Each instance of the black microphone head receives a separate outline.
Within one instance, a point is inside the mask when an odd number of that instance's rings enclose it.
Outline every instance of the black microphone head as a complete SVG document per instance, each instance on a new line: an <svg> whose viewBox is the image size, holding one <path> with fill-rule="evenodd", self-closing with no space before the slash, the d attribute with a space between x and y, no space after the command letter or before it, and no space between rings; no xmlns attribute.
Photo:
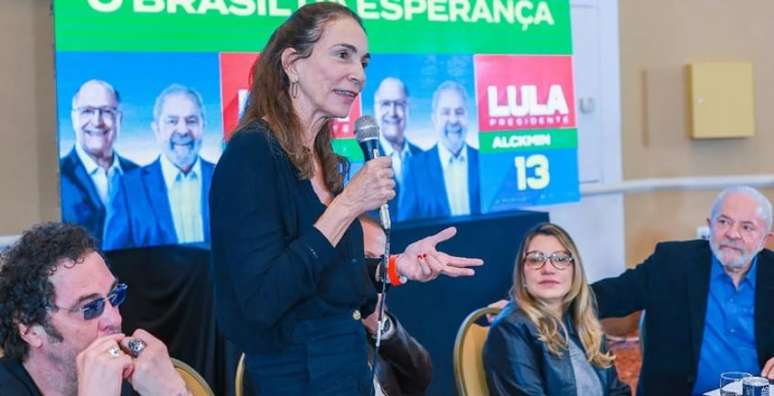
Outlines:
<svg viewBox="0 0 774 396"><path fill-rule="evenodd" d="M376 121L373 117L367 115L363 115L356 120L355 125L355 134L356 140L360 143L365 141L379 138L379 128Z"/></svg>

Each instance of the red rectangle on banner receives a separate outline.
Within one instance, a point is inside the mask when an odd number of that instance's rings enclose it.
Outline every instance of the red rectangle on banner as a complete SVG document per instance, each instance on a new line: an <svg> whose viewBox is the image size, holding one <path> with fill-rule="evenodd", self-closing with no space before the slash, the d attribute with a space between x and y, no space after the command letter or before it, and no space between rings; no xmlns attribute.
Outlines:
<svg viewBox="0 0 774 396"><path fill-rule="evenodd" d="M221 94L222 112L224 131L224 138L227 140L234 131L238 123L243 108L246 104L249 90L249 77L251 68L258 58L258 53L255 52L251 53L220 53Z"/></svg>
<svg viewBox="0 0 774 396"><path fill-rule="evenodd" d="M479 128L481 132L512 130L556 128L570 128L575 127L574 89L571 56L530 56L508 55L477 55L474 57L478 110Z"/></svg>

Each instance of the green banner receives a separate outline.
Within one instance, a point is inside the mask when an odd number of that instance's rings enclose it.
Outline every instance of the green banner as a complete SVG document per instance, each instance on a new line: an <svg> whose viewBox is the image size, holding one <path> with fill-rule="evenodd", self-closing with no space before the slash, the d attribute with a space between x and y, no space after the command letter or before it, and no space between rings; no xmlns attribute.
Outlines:
<svg viewBox="0 0 774 396"><path fill-rule="evenodd" d="M54 4L56 44L57 51L172 51L176 52L237 51L260 51L273 30L306 0L56 0ZM370 51L374 53L412 53L460 54L471 53L504 54L522 53L535 54L571 54L570 6L567 0L339 0L362 16L370 38Z"/></svg>
<svg viewBox="0 0 774 396"><path fill-rule="evenodd" d="M355 138L340 138L332 141L332 146L335 152L340 155L347 157L350 161L361 162L364 160L363 153L357 142Z"/></svg>
<svg viewBox="0 0 774 396"><path fill-rule="evenodd" d="M480 151L484 153L511 152L516 151L541 151L547 149L577 148L578 142L577 129L551 129L547 130L536 130L493 132L482 133L479 135Z"/></svg>

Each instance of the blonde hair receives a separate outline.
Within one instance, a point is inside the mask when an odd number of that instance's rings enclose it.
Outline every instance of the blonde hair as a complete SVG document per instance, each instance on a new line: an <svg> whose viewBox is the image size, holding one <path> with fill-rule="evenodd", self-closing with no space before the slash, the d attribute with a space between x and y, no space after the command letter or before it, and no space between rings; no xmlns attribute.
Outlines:
<svg viewBox="0 0 774 396"><path fill-rule="evenodd" d="M565 230L557 225L548 223L538 225L526 234L517 255L513 278L513 286L510 293L514 302L537 328L540 335L539 339L544 342L551 353L560 357L568 347L568 334L561 317L557 317L543 302L531 295L525 286L524 260L530 244L535 237L539 235L555 237L574 259L574 272L569 291L562 300L562 313L569 313L589 362L595 366L602 368L610 367L615 358L611 353L602 351L603 333L596 312L596 301L592 291L587 282L578 250L573 240Z"/></svg>

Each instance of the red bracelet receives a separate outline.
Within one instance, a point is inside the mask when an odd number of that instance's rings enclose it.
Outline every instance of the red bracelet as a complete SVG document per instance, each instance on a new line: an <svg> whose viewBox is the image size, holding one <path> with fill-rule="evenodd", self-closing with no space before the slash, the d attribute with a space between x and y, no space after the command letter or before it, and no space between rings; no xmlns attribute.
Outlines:
<svg viewBox="0 0 774 396"><path fill-rule="evenodd" d="M397 268L397 263L398 255L391 255L388 260L387 271L389 281L392 286L399 286L405 283L405 277L401 277L398 273Z"/></svg>

